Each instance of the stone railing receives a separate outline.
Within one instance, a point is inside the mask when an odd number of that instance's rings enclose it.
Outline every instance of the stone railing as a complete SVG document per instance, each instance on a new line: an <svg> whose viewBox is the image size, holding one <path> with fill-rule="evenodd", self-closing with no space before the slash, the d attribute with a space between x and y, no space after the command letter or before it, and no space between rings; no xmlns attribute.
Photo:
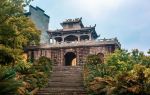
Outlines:
<svg viewBox="0 0 150 95"><path fill-rule="evenodd" d="M92 40L78 41L66 42L56 43L46 44L40 45L41 48L45 48L56 47L67 47L82 46L92 46L93 44L93 46L97 45L108 44L115 44L119 46L120 48L121 46L121 45L119 41L118 42L117 38L107 39L103 38L105 39Z"/></svg>

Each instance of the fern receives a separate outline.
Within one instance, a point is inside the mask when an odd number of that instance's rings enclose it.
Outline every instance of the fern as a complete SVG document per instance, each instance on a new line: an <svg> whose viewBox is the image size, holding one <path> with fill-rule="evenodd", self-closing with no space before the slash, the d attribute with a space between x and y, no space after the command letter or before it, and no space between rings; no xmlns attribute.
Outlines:
<svg viewBox="0 0 150 95"><path fill-rule="evenodd" d="M1 70L0 75L0 95L4 95L10 93L15 93L20 86L21 86L22 82L20 81L18 81L14 79L16 74L16 73L11 67L5 66L0 66L0 72Z"/></svg>

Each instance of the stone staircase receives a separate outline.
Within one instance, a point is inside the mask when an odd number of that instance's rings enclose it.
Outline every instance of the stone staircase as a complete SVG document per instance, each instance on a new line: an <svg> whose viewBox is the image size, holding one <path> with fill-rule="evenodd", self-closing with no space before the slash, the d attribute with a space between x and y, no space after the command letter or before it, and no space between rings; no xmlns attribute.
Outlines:
<svg viewBox="0 0 150 95"><path fill-rule="evenodd" d="M87 94L84 88L82 76L82 67L78 66L54 66L53 69L53 71L49 80L48 85L47 87L39 90L36 95L87 95Z"/></svg>

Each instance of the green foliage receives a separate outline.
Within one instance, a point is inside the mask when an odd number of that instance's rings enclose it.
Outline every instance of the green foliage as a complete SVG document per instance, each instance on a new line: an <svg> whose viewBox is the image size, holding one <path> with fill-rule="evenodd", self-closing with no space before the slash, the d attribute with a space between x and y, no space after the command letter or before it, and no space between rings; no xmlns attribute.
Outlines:
<svg viewBox="0 0 150 95"><path fill-rule="evenodd" d="M4 95L10 93L17 92L17 89L22 85L21 81L15 80L16 73L11 67L7 66L0 66L0 95Z"/></svg>
<svg viewBox="0 0 150 95"><path fill-rule="evenodd" d="M23 6L25 1L23 0L1 0L0 3L0 44L2 44L7 47L13 48L14 49L19 48L17 49L22 49L32 41L33 41L37 44L39 43L39 39L40 31L36 29L34 25L30 19L24 16L23 11ZM31 2L28 0L26 0L26 2Z"/></svg>
<svg viewBox="0 0 150 95"><path fill-rule="evenodd" d="M14 16L20 16L20 14L23 14L23 5L22 7L23 0L0 0L0 26L11 17Z"/></svg>
<svg viewBox="0 0 150 95"><path fill-rule="evenodd" d="M94 65L102 63L102 61L98 55L89 55L88 57L87 55L86 63L89 64L96 64Z"/></svg>
<svg viewBox="0 0 150 95"><path fill-rule="evenodd" d="M91 72L88 72L88 75L86 79L88 80L86 81L91 81L96 77L101 76L102 77L109 76L113 73L113 69L115 69L110 67L108 68L107 64L99 64L95 65L91 64L87 64L85 65L84 66L84 70L85 68L89 70ZM87 72L87 71L86 70L86 72Z"/></svg>
<svg viewBox="0 0 150 95"><path fill-rule="evenodd" d="M46 84L45 80L44 79L48 78L47 71L46 73L43 69L43 72L38 72L40 71L39 69L41 69L45 68L45 65L42 64L37 70L32 64L24 62L22 57L23 51L23 50L26 46L30 44L30 42L35 42L35 44L38 44L40 39L39 37L40 33L40 31L35 28L35 26L30 19L24 16L24 11L23 7L27 5L24 4L28 4L32 1L30 0L0 0L0 64L3 66L0 66L0 95L4 95L6 94L13 93L17 94L17 91L19 95L32 94L30 93L34 88L39 87L41 87Z"/></svg>
<svg viewBox="0 0 150 95"><path fill-rule="evenodd" d="M150 66L149 68L150 62L150 56L145 55L141 52L140 52L136 49L130 53L125 50L116 50L115 53L112 54L107 57L105 61L107 63L94 65L92 64L85 64L84 69L84 73L83 71L84 77L84 81L90 94L99 95L99 94L106 95L149 95L150 93Z"/></svg>
<svg viewBox="0 0 150 95"><path fill-rule="evenodd" d="M52 64L50 59L45 57L41 57L33 64L29 63L25 63L21 62L16 65L15 68L15 69L18 73L18 78L19 80L23 80L24 85L23 86L19 88L18 93L23 95L27 94L31 94L33 90L35 90L37 88L41 88L46 86L48 81L48 76L49 78L50 73L52 70Z"/></svg>
<svg viewBox="0 0 150 95"><path fill-rule="evenodd" d="M20 73L23 74L28 74L29 72L30 67L31 69L32 64L30 63L26 63L22 61L18 62L14 67L15 71Z"/></svg>
<svg viewBox="0 0 150 95"><path fill-rule="evenodd" d="M150 93L150 72L146 72L149 71L150 68L147 68L143 65L139 64L135 64L132 70L131 71L125 72L117 76L116 77L116 91L115 89L114 93L119 93L120 95L123 94L132 94L136 95L134 94L141 95L149 95Z"/></svg>
<svg viewBox="0 0 150 95"><path fill-rule="evenodd" d="M144 53L139 51L138 49L134 49L133 51L132 49L131 56L131 60L133 64L143 64L142 60L143 62Z"/></svg>
<svg viewBox="0 0 150 95"><path fill-rule="evenodd" d="M33 41L36 43L34 44L38 44L39 40L40 40L39 35L40 35L40 31L37 30L34 25L30 20L30 19L24 16L19 16L21 17L10 17L0 28L0 40L2 44L8 47L14 48L18 48L21 49L26 46L29 45L30 42Z"/></svg>
<svg viewBox="0 0 150 95"><path fill-rule="evenodd" d="M150 54L150 48L147 53Z"/></svg>
<svg viewBox="0 0 150 95"><path fill-rule="evenodd" d="M21 55L22 51L19 49L14 49L8 48L4 46L0 45L0 64L6 65L7 64L12 64L10 63L15 64L16 62L17 61L18 61L22 59L20 55Z"/></svg>
<svg viewBox="0 0 150 95"><path fill-rule="evenodd" d="M130 61L132 60L130 56L130 52L129 54L128 51L124 50L116 50L115 53L114 53L110 55L106 58L106 63L110 66L114 68L114 70L122 72L122 71L126 72L127 70L131 70L133 66L133 63Z"/></svg>
<svg viewBox="0 0 150 95"><path fill-rule="evenodd" d="M45 72L49 73L50 70L52 70L52 61L48 58L44 56L43 56L41 57L40 57L34 65L35 69L36 68L41 72ZM41 66L42 66L42 67L41 68Z"/></svg>
<svg viewBox="0 0 150 95"><path fill-rule="evenodd" d="M145 65L145 66L150 68L150 56L144 56L143 55L141 64Z"/></svg>

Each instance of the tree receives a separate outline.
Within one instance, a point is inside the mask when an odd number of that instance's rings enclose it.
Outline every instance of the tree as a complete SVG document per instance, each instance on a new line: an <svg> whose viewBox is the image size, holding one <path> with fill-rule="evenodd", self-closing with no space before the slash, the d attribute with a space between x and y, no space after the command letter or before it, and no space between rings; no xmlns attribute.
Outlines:
<svg viewBox="0 0 150 95"><path fill-rule="evenodd" d="M40 31L35 28L35 26L30 19L24 16L23 11L24 6L23 6L26 2L23 0L0 0L0 46L1 44L0 53L0 60L1 64L10 63L16 63L18 60L15 59L22 55L23 48L30 44L30 42L36 42L34 43L38 44L40 39L39 34L40 36ZM4 59L8 59L8 55L10 60L6 62L6 60ZM15 55L18 54L20 55Z"/></svg>
<svg viewBox="0 0 150 95"><path fill-rule="evenodd" d="M22 59L20 55L21 55L22 51L23 50L18 49L14 49L8 48L2 45L0 45L0 64L4 65L8 64L13 63L13 64L21 60Z"/></svg>
<svg viewBox="0 0 150 95"><path fill-rule="evenodd" d="M112 54L108 55L104 64L100 64L94 65L92 64L88 65L89 63L84 65L84 70L83 72L85 85L86 85L89 92L93 95L135 95L150 95L150 56L146 55L144 55L144 53L136 49L135 49L131 52L129 52L125 50L117 50ZM94 61L90 61L91 64Z"/></svg>
<svg viewBox="0 0 150 95"><path fill-rule="evenodd" d="M20 16L18 15L23 14L23 8L22 3L23 5L23 0L0 0L0 26L2 24L10 18L10 17L15 16Z"/></svg>
<svg viewBox="0 0 150 95"><path fill-rule="evenodd" d="M147 53L150 54L150 48Z"/></svg>
<svg viewBox="0 0 150 95"><path fill-rule="evenodd" d="M9 47L14 48L19 48L21 49L26 46L29 45L30 42L33 41L34 41L37 45L40 39L39 36L40 35L40 31L36 29L34 24L32 23L30 19L24 16L19 16L21 17L12 17L7 20L2 26L1 24L0 31L0 38L1 44L2 44Z"/></svg>
<svg viewBox="0 0 150 95"><path fill-rule="evenodd" d="M2 24L6 21L11 17L14 16L18 16L23 15L23 7L27 6L27 4L28 6L30 2L34 0L0 0L0 26Z"/></svg>
<svg viewBox="0 0 150 95"><path fill-rule="evenodd" d="M39 41L39 37L40 33L39 30L36 29L35 26L30 19L24 16L23 10L24 6L23 5L27 3L31 2L31 0L0 0L0 44L2 44L9 47L14 48L21 48L27 45L31 41L35 41L37 45Z"/></svg>
<svg viewBox="0 0 150 95"><path fill-rule="evenodd" d="M0 0L0 72L0 95L4 95L7 94L7 95L16 93L16 92L20 87L20 90L23 83L22 81L23 79L19 79L20 77L20 75L18 75L19 71L18 69L13 69L20 63L21 65L25 65L30 63L24 62L23 61L22 55L24 47L26 47L32 41L33 43L33 41L37 44L39 43L39 39L40 31L35 28L35 26L30 19L24 16L24 11L23 7L27 5L26 3L28 3L29 4L31 0ZM33 78L38 77L37 81L38 80L40 80L42 78L45 80L43 77L41 77L39 73L38 72L39 76L36 75L37 72L35 72L35 76L33 76ZM23 75L21 76L29 77L31 77L28 75ZM27 68L25 68L26 72L28 71ZM32 71L31 73L30 71L31 75L33 75ZM27 81L28 79L24 80ZM42 65L41 68L43 68ZM21 94L24 95L26 94Z"/></svg>

